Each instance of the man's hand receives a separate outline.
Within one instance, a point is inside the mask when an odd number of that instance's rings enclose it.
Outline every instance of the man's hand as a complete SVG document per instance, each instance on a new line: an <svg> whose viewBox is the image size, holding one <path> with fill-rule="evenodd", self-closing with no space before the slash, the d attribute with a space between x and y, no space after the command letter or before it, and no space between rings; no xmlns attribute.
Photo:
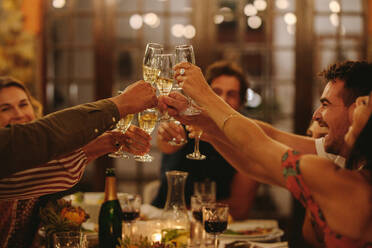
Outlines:
<svg viewBox="0 0 372 248"><path fill-rule="evenodd" d="M118 107L121 117L122 117L128 114L140 112L145 109L150 108L157 106L158 101L156 95L156 89L151 86L152 85L142 80L140 80L128 86L123 92L123 93L118 96L111 98L111 99Z"/></svg>
<svg viewBox="0 0 372 248"><path fill-rule="evenodd" d="M150 151L150 146L151 136L141 129L133 125L131 125L124 134L122 132L118 131L110 131L109 133L111 134L112 138L112 142L113 146L119 146L114 148L117 150L120 146L121 145L123 150L127 152L131 153L135 155L143 155Z"/></svg>

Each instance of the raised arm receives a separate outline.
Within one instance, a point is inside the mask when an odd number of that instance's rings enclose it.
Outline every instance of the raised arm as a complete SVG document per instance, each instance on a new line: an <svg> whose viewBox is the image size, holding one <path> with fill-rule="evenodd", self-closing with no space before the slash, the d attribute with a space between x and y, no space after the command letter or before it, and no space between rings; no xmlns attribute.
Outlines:
<svg viewBox="0 0 372 248"><path fill-rule="evenodd" d="M157 102L156 96L153 88L147 83L140 81L130 86L119 96L113 97L109 99L81 105L57 112L49 115L34 122L21 125L11 125L10 127L0 128L0 177L3 178L14 173L43 164L56 157L70 152L86 144L107 130L113 127L120 118L130 113L135 113L149 107L155 106Z"/></svg>

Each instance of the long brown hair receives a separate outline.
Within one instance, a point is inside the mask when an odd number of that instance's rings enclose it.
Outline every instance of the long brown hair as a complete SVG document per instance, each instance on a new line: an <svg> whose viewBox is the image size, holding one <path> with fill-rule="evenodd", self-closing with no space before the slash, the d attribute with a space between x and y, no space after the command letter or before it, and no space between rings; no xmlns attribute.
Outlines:
<svg viewBox="0 0 372 248"><path fill-rule="evenodd" d="M0 90L4 88L13 87L17 87L23 90L26 94L33 108L35 115L36 118L40 118L43 114L43 108L40 102L35 99L30 93L29 91L24 84L20 81L14 78L5 76L1 76L3 77L0 77Z"/></svg>

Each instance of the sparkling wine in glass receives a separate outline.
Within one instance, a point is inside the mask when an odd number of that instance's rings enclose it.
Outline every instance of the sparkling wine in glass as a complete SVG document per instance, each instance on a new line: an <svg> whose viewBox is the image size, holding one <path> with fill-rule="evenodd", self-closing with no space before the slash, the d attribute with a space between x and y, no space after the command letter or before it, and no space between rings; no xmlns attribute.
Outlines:
<svg viewBox="0 0 372 248"><path fill-rule="evenodd" d="M188 62L194 64L195 64L195 56L194 52L193 47L192 45L180 45L175 47L176 64L183 62ZM201 112L202 111L196 108L196 104L191 98L187 96L189 100L190 104L190 105L182 114L191 116L200 114Z"/></svg>
<svg viewBox="0 0 372 248"><path fill-rule="evenodd" d="M156 78L157 78L159 72L158 69L154 68L155 63L154 62L154 56L158 54L162 54L164 50L163 45L156 43L148 43L146 46L145 52L143 60L143 75L144 81L149 83L153 86L155 87Z"/></svg>
<svg viewBox="0 0 372 248"><path fill-rule="evenodd" d="M175 55L173 54L156 54L154 57L154 67L156 71L157 69L158 75L156 79L156 85L159 91L160 95L168 95L172 89L174 81L174 74L173 67L175 64ZM166 121L170 119L170 117L166 111L160 119L162 121Z"/></svg>
<svg viewBox="0 0 372 248"><path fill-rule="evenodd" d="M125 118L120 119L116 126L115 130L120 132L125 133L129 127L133 119L134 115L135 114L129 114L124 117ZM114 152L109 154L108 156L114 158L120 158L126 159L130 158L125 154L124 155L123 146L121 145L118 150Z"/></svg>
<svg viewBox="0 0 372 248"><path fill-rule="evenodd" d="M150 108L138 113L138 123L139 127L150 135L153 131L156 125L158 116L158 112L156 109ZM152 155L146 154L142 156L135 155L134 158L136 161L143 162L151 162L153 159Z"/></svg>
<svg viewBox="0 0 372 248"><path fill-rule="evenodd" d="M219 203L208 203L203 205L202 209L203 217L203 225L206 232L210 234L214 235L214 247L217 248L218 246L218 235L222 233L227 229L228 219L229 209L227 204Z"/></svg>
<svg viewBox="0 0 372 248"><path fill-rule="evenodd" d="M195 140L194 151L191 153L186 155L186 158L193 160L202 160L206 159L206 156L200 153L199 148L199 144L200 138L203 132L201 129L195 126L193 126L194 131L195 135Z"/></svg>

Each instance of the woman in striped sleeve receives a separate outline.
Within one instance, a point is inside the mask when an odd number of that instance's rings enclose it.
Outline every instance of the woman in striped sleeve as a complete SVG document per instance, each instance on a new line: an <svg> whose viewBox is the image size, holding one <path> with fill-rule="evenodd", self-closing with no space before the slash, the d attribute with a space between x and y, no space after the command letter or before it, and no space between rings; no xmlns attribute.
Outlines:
<svg viewBox="0 0 372 248"><path fill-rule="evenodd" d="M105 133L85 146L69 154L32 169L19 172L0 180L0 231L0 247L30 247L33 241L38 223L39 201L39 197L69 189L79 182L83 175L85 168L89 162L101 156L114 151L117 149L117 143L123 144L123 148L130 153L142 155L149 150L150 142L149 144L150 136L139 128L131 126L125 134L118 132L111 131ZM0 77L0 128L12 124L18 124L30 122L41 116L42 110L41 106L30 94L24 84L14 79L7 77ZM21 157L23 151L19 151Z"/></svg>

